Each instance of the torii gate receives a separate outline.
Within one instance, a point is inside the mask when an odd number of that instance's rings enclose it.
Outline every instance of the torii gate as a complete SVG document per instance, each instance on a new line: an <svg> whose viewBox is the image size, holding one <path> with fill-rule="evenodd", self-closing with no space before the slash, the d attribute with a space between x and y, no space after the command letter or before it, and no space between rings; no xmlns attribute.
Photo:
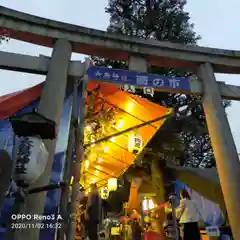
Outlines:
<svg viewBox="0 0 240 240"><path fill-rule="evenodd" d="M0 26L8 31L9 37L32 43L53 48L51 59L43 57L34 57L16 54L0 52L0 68L5 69L46 75L46 81L40 103L39 112L59 124L61 112L68 76L79 77L85 74L84 65L79 62L70 62L71 53L74 52L120 60L129 61L129 70L143 73L147 71L148 64L162 67L179 68L187 69L195 73L198 79L189 82L185 79L181 80L180 87L165 84L169 79L163 80L161 75L158 81L154 81L154 87L159 90L173 92L193 93L201 95L209 132L211 139L223 193L234 238L240 240L240 230L239 226L240 218L240 164L236 148L227 118L222 103L222 97L235 100L240 100L240 87L228 85L216 81L214 73L223 73L240 74L240 51L216 49L154 41L111 34L106 32L82 27L46 19L0 7ZM33 196L27 196L25 212L42 214L44 205L44 194L40 193ZM49 180L56 140L48 142L47 146L50 154L48 167L45 172L33 187L47 184ZM28 239L38 239L40 229L25 229L24 231Z"/></svg>

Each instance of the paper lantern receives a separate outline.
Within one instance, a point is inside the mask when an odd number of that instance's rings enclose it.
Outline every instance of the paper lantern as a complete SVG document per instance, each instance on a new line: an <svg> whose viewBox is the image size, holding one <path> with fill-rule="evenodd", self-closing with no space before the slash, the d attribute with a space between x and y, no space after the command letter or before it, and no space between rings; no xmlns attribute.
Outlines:
<svg viewBox="0 0 240 240"><path fill-rule="evenodd" d="M132 152L136 154L140 151L141 151L143 143L142 138L143 137L139 134L130 134L128 140L128 148L129 152Z"/></svg>
<svg viewBox="0 0 240 240"><path fill-rule="evenodd" d="M41 138L35 137L21 137L17 143L16 150L17 150L14 162L13 180L20 186L20 184L23 185L28 185L34 182L41 176L44 171L47 164L49 154Z"/></svg>
<svg viewBox="0 0 240 240"><path fill-rule="evenodd" d="M155 205L152 199L145 198L144 200L143 198L142 205L143 211L146 211L151 210L155 208Z"/></svg>
<svg viewBox="0 0 240 240"><path fill-rule="evenodd" d="M109 193L111 191L116 191L117 189L117 178L110 178L108 181L108 189Z"/></svg>
<svg viewBox="0 0 240 240"><path fill-rule="evenodd" d="M101 198L105 200L108 199L109 195L109 192L107 188L106 187L102 187L104 188L101 188Z"/></svg>

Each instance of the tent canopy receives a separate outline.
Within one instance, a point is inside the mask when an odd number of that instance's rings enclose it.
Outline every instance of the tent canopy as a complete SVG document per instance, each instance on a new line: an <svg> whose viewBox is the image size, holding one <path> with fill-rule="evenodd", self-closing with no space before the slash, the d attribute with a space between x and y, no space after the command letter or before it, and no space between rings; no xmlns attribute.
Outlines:
<svg viewBox="0 0 240 240"><path fill-rule="evenodd" d="M152 120L170 113L172 111L142 98L123 91L113 84L99 84L95 82L89 82L88 87L88 92L87 103L85 109L85 144L96 140L102 137L111 135L143 123ZM128 150L128 146L130 135L136 134L142 137L142 145L145 146L163 124L165 119L164 119L120 135L107 141L102 142L87 148L85 154L81 182L87 188L92 181L102 185L106 184L108 179L114 177L119 177L134 161L137 155ZM43 87L43 83L31 88L4 96L0 96L0 120L8 119L9 117L40 98ZM92 129L92 125L103 121L103 126L100 126L101 130L101 136L98 130Z"/></svg>
<svg viewBox="0 0 240 240"><path fill-rule="evenodd" d="M92 138L84 141L87 143L103 137L110 136L114 134L155 119L168 114L171 110L156 104L152 103L145 99L120 90L117 86L110 84L104 84L90 83L88 89L91 94L87 99L88 107L88 113L92 110L94 116L92 119L90 114L86 119L85 132L85 139L88 135L88 131L92 134L91 124L97 120L104 122L105 121L102 131L102 137L97 134L97 137L92 136ZM105 185L108 179L113 177L117 177L127 169L134 161L137 155L129 151L128 145L132 135L136 134L142 137L142 145L145 146L163 124L165 119L153 123L123 134L89 147L85 154L85 163L83 169L82 180L86 186L94 182L99 183L99 185ZM94 110L90 109L91 104L91 100L94 101ZM95 101L91 99L95 96ZM137 153L139 154L143 148ZM108 114L113 116L108 117Z"/></svg>

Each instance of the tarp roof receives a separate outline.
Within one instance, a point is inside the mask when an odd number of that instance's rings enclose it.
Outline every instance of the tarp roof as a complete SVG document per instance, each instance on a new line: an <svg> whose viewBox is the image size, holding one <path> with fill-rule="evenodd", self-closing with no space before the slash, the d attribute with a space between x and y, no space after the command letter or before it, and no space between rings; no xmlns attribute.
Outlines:
<svg viewBox="0 0 240 240"><path fill-rule="evenodd" d="M108 109L114 106L115 110L114 122L108 122L114 125L110 129L104 136L116 133L165 115L169 113L169 109L153 103L145 99L120 90L117 86L110 84L104 84L90 83L88 89L91 92L99 87L100 94L97 95L97 100L95 104L100 108L102 104L104 109ZM86 175L85 182L89 184L91 182L96 182L103 186L106 182L108 178L117 177L129 167L134 161L136 156L132 152L128 151L128 146L129 136L135 131L131 131L94 146L92 149L88 159L90 163L85 171ZM143 146L145 146L163 124L164 120L161 120L139 128L136 132L142 136Z"/></svg>
<svg viewBox="0 0 240 240"><path fill-rule="evenodd" d="M219 204L220 207L223 212L225 211L225 206L222 192L219 178L218 173L216 168L211 168L203 169L199 168L183 167L171 167L175 172L176 170L176 177L181 181L185 183L189 187L200 194L201 195L211 201L217 204Z"/></svg>
<svg viewBox="0 0 240 240"><path fill-rule="evenodd" d="M111 84L98 84L94 82L89 82L88 87L88 92L93 94L95 89L98 89L97 101L95 103L96 109L103 107L103 109L114 108L115 112L114 121L116 122L116 126L113 126L110 134L118 132L165 115L169 113L171 110L156 104L152 103L145 99L128 93L121 90L116 86ZM117 177L131 165L135 159L135 155L128 151L128 135L133 133L132 132L123 134L115 138L96 145L91 149L91 153L88 157L89 165L84 169L84 183L97 182L104 184L110 177ZM43 88L43 84L41 84L28 89L15 93L0 97L0 120L7 119L8 117L13 115L24 107L36 100L40 97ZM136 131L142 136L143 142L143 146L145 146L163 124L164 120L162 120L140 128ZM121 126L117 127L117 124L121 121ZM90 100L88 96L88 105Z"/></svg>

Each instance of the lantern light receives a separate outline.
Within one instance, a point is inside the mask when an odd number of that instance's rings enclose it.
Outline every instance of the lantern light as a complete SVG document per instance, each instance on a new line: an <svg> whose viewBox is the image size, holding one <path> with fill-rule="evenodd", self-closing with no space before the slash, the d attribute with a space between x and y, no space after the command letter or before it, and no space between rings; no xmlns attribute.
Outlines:
<svg viewBox="0 0 240 240"><path fill-rule="evenodd" d="M100 156L97 161L99 163L103 162L103 160Z"/></svg>
<svg viewBox="0 0 240 240"><path fill-rule="evenodd" d="M108 189L109 193L111 191L116 191L117 189L117 178L112 178L108 179Z"/></svg>
<svg viewBox="0 0 240 240"><path fill-rule="evenodd" d="M86 128L87 131L92 131L92 129L90 125L87 125Z"/></svg>
<svg viewBox="0 0 240 240"><path fill-rule="evenodd" d="M142 205L143 211L151 210L155 208L155 205L152 199L145 198L144 200L143 198Z"/></svg>
<svg viewBox="0 0 240 240"><path fill-rule="evenodd" d="M115 142L116 140L115 136L114 138L113 136L110 140L110 141Z"/></svg>
<svg viewBox="0 0 240 240"><path fill-rule="evenodd" d="M149 210L156 208L155 207L155 205L152 199L149 199L149 203L148 201L149 205Z"/></svg>
<svg viewBox="0 0 240 240"><path fill-rule="evenodd" d="M117 126L117 129L121 129L122 128L124 124L123 120L119 120L119 122Z"/></svg>
<svg viewBox="0 0 240 240"><path fill-rule="evenodd" d="M130 112L131 112L134 106L134 104L135 103L131 102L129 103L128 103L127 107L127 111Z"/></svg>
<svg viewBox="0 0 240 240"><path fill-rule="evenodd" d="M85 162L85 167L88 168L89 166L89 161L87 159Z"/></svg>
<svg viewBox="0 0 240 240"><path fill-rule="evenodd" d="M107 151L108 153L109 148L108 150L108 146L105 146L104 149L105 154Z"/></svg>
<svg viewBox="0 0 240 240"><path fill-rule="evenodd" d="M129 152L131 152L135 154L137 154L142 148L143 143L142 136L139 134L131 134L129 135L128 144L128 148Z"/></svg>
<svg viewBox="0 0 240 240"><path fill-rule="evenodd" d="M95 178L92 178L90 183L93 184L97 181L96 180Z"/></svg>
<svg viewBox="0 0 240 240"><path fill-rule="evenodd" d="M107 199L109 196L109 192L107 188L106 187L102 187L104 188L101 188L101 198L103 199Z"/></svg>

